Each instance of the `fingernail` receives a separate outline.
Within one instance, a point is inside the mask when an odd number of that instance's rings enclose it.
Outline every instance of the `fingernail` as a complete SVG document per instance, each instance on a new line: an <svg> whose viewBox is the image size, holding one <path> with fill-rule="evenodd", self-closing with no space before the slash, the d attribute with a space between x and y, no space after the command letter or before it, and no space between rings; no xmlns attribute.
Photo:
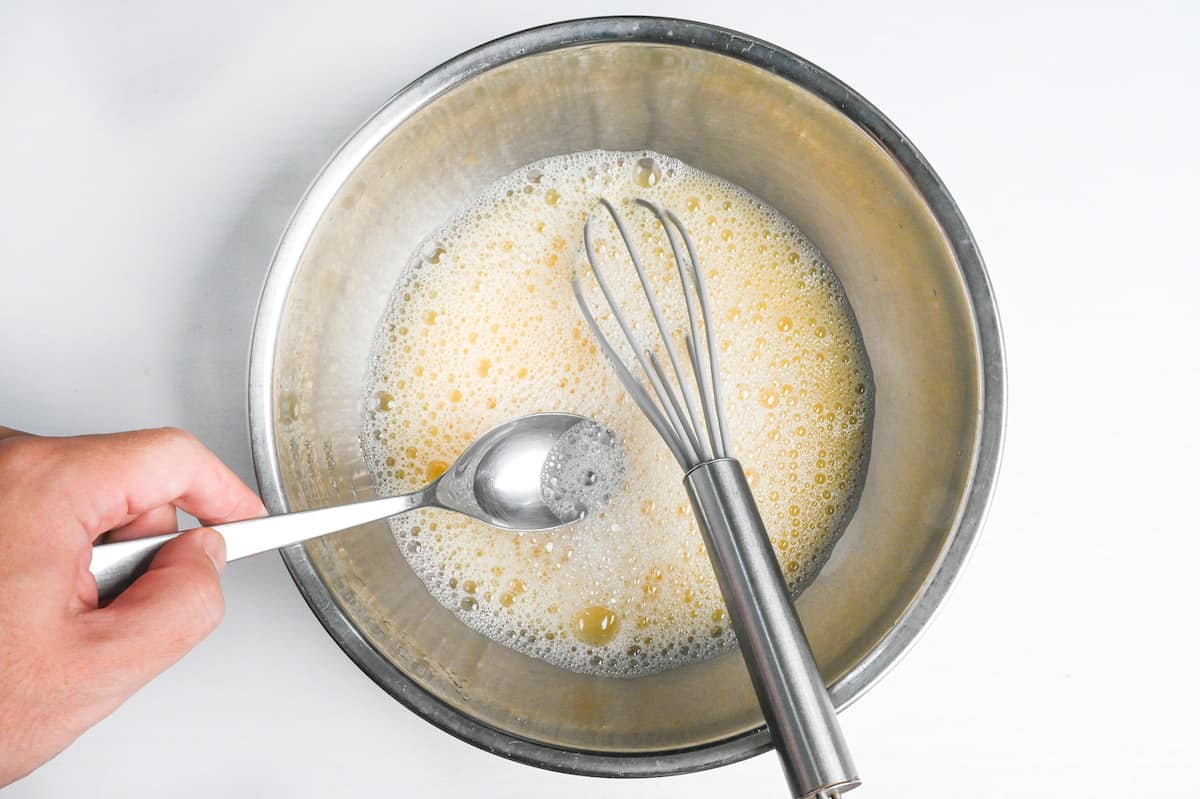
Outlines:
<svg viewBox="0 0 1200 799"><path fill-rule="evenodd" d="M223 572L226 562L226 546L222 535L214 530L206 530L203 535L202 546L219 574Z"/></svg>

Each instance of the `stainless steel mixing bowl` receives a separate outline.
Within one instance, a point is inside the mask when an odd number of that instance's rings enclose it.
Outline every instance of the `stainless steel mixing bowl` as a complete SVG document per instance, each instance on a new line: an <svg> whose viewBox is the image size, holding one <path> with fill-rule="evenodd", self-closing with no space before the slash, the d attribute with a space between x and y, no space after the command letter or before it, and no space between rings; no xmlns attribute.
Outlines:
<svg viewBox="0 0 1200 799"><path fill-rule="evenodd" d="M819 664L840 708L856 699L908 649L955 579L981 524L996 474L1003 425L1004 373L1000 331L988 280L970 232L945 188L909 141L863 98L814 65L760 40L694 22L648 18L606 18L568 22L522 32L480 47L438 67L395 96L346 143L320 174L301 203L276 253L259 308L248 375L253 453L263 497L273 512L304 509L376 495L359 447L362 379L375 326L399 271L419 241L492 181L539 157L597 148L658 150L744 186L789 216L826 253L853 304L873 366L877 392L871 460L860 506L827 565L797 603ZM517 653L471 631L432 599L393 543L386 524L377 523L285 550L284 559L314 611L347 654L387 692L443 729L492 752L548 768L600 775L659 775L716 766L761 752L771 746L739 653L636 680L603 679L568 672Z"/></svg>

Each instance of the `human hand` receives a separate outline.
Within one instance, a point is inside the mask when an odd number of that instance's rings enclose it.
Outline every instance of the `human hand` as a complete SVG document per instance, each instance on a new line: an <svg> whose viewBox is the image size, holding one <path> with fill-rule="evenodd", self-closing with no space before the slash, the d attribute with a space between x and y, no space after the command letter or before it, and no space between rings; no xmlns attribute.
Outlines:
<svg viewBox="0 0 1200 799"><path fill-rule="evenodd" d="M218 532L203 527L171 541L158 552L147 571L106 607L98 608L96 584L89 569L92 543L106 532L110 541L175 531L177 506L206 525L259 516L266 512L257 496L195 438L181 430L167 429L67 438L46 438L22 434L0 427L0 787L16 780L50 759L205 637L221 619L224 605L218 577L225 564L225 543Z"/></svg>

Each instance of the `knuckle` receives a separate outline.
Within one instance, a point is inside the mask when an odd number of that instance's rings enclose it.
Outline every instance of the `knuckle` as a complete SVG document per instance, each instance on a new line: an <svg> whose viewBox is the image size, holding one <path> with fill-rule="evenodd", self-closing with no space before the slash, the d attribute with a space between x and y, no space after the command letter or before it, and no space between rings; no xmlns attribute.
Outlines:
<svg viewBox="0 0 1200 799"><path fill-rule="evenodd" d="M185 447L198 443L196 438L189 432L177 427L161 427L150 432L157 441L169 446Z"/></svg>

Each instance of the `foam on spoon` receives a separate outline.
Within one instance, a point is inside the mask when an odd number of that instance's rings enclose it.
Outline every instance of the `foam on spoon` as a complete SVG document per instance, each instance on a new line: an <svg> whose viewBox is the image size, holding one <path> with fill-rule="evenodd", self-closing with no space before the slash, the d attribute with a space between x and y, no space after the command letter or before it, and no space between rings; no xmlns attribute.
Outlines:
<svg viewBox="0 0 1200 799"><path fill-rule="evenodd" d="M593 421L587 420L578 423L567 430L550 451L542 467L541 480L543 498L553 513L564 522L583 518L608 506L619 489L625 472L624 455L613 432Z"/></svg>
<svg viewBox="0 0 1200 799"><path fill-rule="evenodd" d="M543 534L513 535L443 511L425 510L391 520L397 545L434 597L480 634L564 668L606 676L635 677L726 652L736 643L674 459L621 386L585 326L570 288L571 275L589 271L582 250L583 223L593 213L599 257L618 302L635 317L645 303L614 225L596 209L599 195L620 207L670 326L681 332L686 318L669 244L654 218L627 201L640 196L675 210L696 240L712 303L731 435L791 590L798 591L821 567L857 499L865 466L873 388L859 333L839 283L821 253L781 214L737 186L658 153L592 151L538 161L496 182L420 246L400 276L379 325L366 379L363 440L368 463L382 493L416 490L445 469L478 435L510 418L551 409L592 418L621 443L614 450L590 427L562 440L543 472L547 501L564 515L588 508L584 520ZM603 460L617 452L620 466Z"/></svg>

